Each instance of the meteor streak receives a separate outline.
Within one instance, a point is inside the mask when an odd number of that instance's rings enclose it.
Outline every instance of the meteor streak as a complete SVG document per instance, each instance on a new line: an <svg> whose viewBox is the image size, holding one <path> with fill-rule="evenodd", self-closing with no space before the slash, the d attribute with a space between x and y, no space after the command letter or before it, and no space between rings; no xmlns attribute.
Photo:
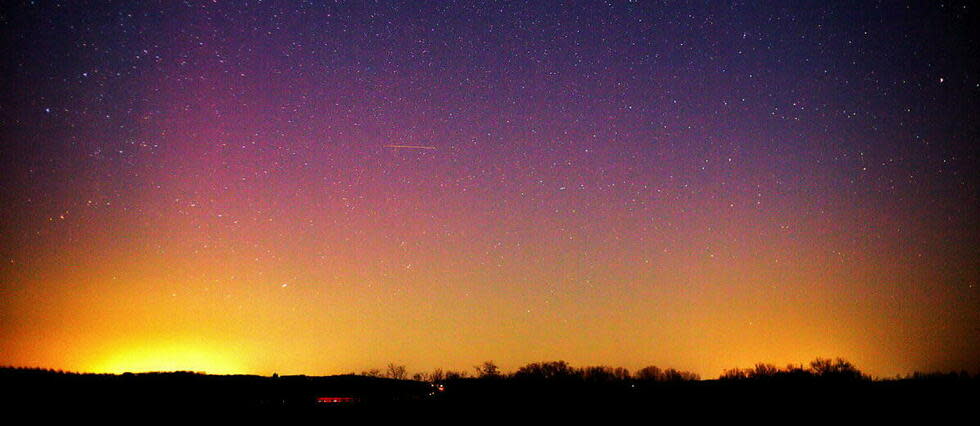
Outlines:
<svg viewBox="0 0 980 426"><path fill-rule="evenodd" d="M408 145L384 145L384 147L389 148L394 148L417 149L421 149L434 150L437 148L434 146L428 146Z"/></svg>

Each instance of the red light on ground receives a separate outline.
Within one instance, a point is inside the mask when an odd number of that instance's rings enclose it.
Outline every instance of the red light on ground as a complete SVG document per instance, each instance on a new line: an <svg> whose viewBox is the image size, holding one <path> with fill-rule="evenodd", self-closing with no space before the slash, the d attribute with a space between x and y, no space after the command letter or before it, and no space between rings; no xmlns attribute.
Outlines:
<svg viewBox="0 0 980 426"><path fill-rule="evenodd" d="M356 402L356 399L352 397L320 397L316 399L318 403L332 404L335 403L351 403Z"/></svg>

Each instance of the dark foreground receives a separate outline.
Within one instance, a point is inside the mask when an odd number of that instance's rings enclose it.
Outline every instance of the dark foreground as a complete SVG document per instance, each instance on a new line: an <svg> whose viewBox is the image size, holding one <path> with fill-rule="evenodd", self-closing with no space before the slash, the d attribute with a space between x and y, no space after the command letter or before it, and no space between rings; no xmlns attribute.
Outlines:
<svg viewBox="0 0 980 426"><path fill-rule="evenodd" d="M182 372L114 375L77 374L25 369L1 369L0 382L6 394L1 405L5 414L22 413L39 420L56 417L135 421L181 418L188 421L237 418L318 424L356 420L379 421L416 418L441 423L566 419L603 419L616 422L658 423L665 420L702 420L751 419L768 422L887 420L945 420L977 418L979 380L975 377L951 375L880 381L862 380L710 380L667 383L638 381L594 382L555 379L543 380L522 380L511 378L457 379L437 384L352 375L321 377L295 376L273 377L249 376L218 376Z"/></svg>

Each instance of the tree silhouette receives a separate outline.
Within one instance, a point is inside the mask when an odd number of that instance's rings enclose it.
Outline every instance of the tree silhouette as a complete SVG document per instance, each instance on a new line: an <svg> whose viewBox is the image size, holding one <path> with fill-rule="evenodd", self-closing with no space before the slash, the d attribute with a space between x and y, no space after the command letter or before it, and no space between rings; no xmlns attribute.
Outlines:
<svg viewBox="0 0 980 426"><path fill-rule="evenodd" d="M631 377L630 371L628 369L621 367L617 367L613 369L613 374L616 380L623 381L628 381Z"/></svg>
<svg viewBox="0 0 980 426"><path fill-rule="evenodd" d="M445 380L445 374L441 368L437 368L431 372L428 376L428 380L433 383L441 382Z"/></svg>
<svg viewBox="0 0 980 426"><path fill-rule="evenodd" d="M486 361L479 365L474 367L477 373L477 377L482 378L496 378L500 377L500 373L499 368L493 361Z"/></svg>
<svg viewBox="0 0 980 426"><path fill-rule="evenodd" d="M747 370L741 369L736 367L731 369L725 370L723 372L719 377L720 380L744 380L748 378L749 374Z"/></svg>
<svg viewBox="0 0 980 426"><path fill-rule="evenodd" d="M755 379L772 378L776 376L780 371L777 367L771 364L763 363L757 363L753 369L748 371L748 377Z"/></svg>
<svg viewBox="0 0 980 426"><path fill-rule="evenodd" d="M660 368L656 366L651 365L641 369L636 372L636 379L643 381L661 381L663 377L663 372Z"/></svg>
<svg viewBox="0 0 980 426"><path fill-rule="evenodd" d="M405 366L392 363L387 364L387 371L386 375L390 378L400 380L406 379L407 375L407 370Z"/></svg>
<svg viewBox="0 0 980 426"><path fill-rule="evenodd" d="M515 378L547 380L556 379L565 379L574 377L578 375L575 369L564 361L555 361L553 362L531 363L520 368L514 374Z"/></svg>
<svg viewBox="0 0 980 426"><path fill-rule="evenodd" d="M617 376L616 372L612 367L604 366L591 366L582 368L581 375L586 382L598 384L611 383L617 381Z"/></svg>
<svg viewBox="0 0 980 426"><path fill-rule="evenodd" d="M765 380L777 378L782 381L805 381L814 379L839 381L844 380L848 381L867 380L866 376L850 362L842 358L831 359L823 358L818 358L810 362L808 369L801 365L788 364L784 369L780 369L771 364L763 363L757 363L753 368L747 369L736 368L724 371L720 378L722 380L742 380L746 379L757 380Z"/></svg>
<svg viewBox="0 0 980 426"><path fill-rule="evenodd" d="M864 378L863 373L859 370L850 362L842 358L837 358L834 360L823 358L817 358L810 363L810 367L813 373L820 378L838 380L859 380Z"/></svg>
<svg viewBox="0 0 980 426"><path fill-rule="evenodd" d="M674 382L695 381L700 379L700 376L696 373L670 368L662 370L658 367L651 365L638 370L635 377L638 381L651 382Z"/></svg>
<svg viewBox="0 0 980 426"><path fill-rule="evenodd" d="M674 382L695 381L700 379L700 376L698 374L686 371L678 370L673 368L669 368L664 371L663 380L667 382Z"/></svg>
<svg viewBox="0 0 980 426"><path fill-rule="evenodd" d="M459 371L449 370L445 372L445 380L457 380L467 378L468 374L464 371Z"/></svg>
<svg viewBox="0 0 980 426"><path fill-rule="evenodd" d="M376 369L371 369L366 371L362 371L361 374L362 376L375 377L383 377L382 373L380 369L374 368Z"/></svg>

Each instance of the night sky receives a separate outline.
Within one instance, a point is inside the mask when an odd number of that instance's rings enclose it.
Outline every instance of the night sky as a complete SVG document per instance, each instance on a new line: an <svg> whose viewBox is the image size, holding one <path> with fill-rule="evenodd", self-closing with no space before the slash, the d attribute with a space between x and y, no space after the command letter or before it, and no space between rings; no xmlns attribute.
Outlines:
<svg viewBox="0 0 980 426"><path fill-rule="evenodd" d="M464 370L490 359L507 371L534 361L564 360L574 365L671 366L714 378L727 367L808 362L816 357L845 357L867 373L882 377L934 369L980 371L979 205L980 74L976 6L970 2L658 1L576 2L56 1L20 1L0 12L2 74L0 86L0 364L101 372L187 369L217 373L341 374L400 363L413 372L444 368Z"/></svg>

